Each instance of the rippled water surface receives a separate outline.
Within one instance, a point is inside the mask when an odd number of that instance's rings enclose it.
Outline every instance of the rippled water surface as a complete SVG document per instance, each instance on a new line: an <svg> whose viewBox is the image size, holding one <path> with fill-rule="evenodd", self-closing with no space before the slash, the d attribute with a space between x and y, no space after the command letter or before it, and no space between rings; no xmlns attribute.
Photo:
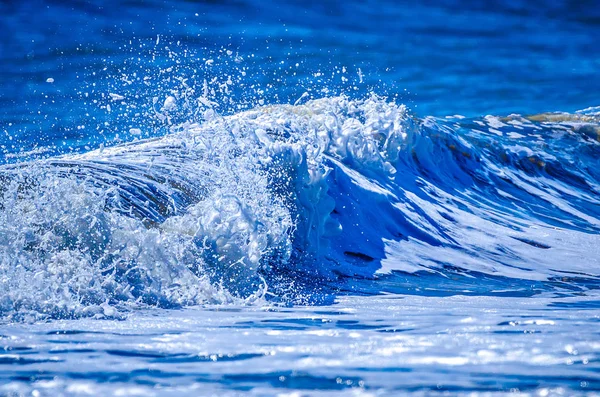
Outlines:
<svg viewBox="0 0 600 397"><path fill-rule="evenodd" d="M310 395L393 395L411 393L418 395L509 392L537 395L570 395L596 389L599 381L598 300L542 297L524 299L483 296L457 296L445 297L384 295L377 297L343 297L333 306L282 308L219 306L172 311L156 310L136 312L123 322L89 320L61 321L30 326L13 325L3 337L2 374L3 392L29 394L33 389L45 394L94 394L101 393L159 395L201 394L230 395L271 395L293 390Z"/></svg>
<svg viewBox="0 0 600 397"><path fill-rule="evenodd" d="M448 1L413 4L384 1L267 2L246 0L217 2L5 2L0 5L0 325L0 395L530 395L600 395L600 53L600 8L593 2L508 2L498 5Z"/></svg>

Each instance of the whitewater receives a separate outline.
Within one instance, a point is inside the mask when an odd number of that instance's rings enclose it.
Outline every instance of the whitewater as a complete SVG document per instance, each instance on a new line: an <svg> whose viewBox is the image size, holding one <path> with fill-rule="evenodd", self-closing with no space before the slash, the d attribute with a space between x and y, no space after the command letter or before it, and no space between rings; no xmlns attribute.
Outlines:
<svg viewBox="0 0 600 397"><path fill-rule="evenodd" d="M45 0L0 3L0 233L0 396L7 396L472 396L600 396L600 204L599 9L590 3L515 0L496 4L448 0L435 2L359 1L159 1L130 2Z"/></svg>
<svg viewBox="0 0 600 397"><path fill-rule="evenodd" d="M497 294L500 281L486 285L485 277L516 285L525 294L535 294L538 288L568 295L596 288L599 280L593 270L600 264L597 234L600 229L600 189L597 159L600 154L599 114L593 109L575 114L547 114L528 118L516 115L470 119L459 117L417 119L405 107L375 96L361 100L333 97L310 101L305 104L265 106L225 117L207 109L204 122L179 124L171 135L77 154L1 166L3 205L0 213L1 297L0 314L9 321L46 318L117 317L132 309L150 305L167 308L208 303L251 302L310 302L311 289L342 290L355 287L348 279L375 279L398 273L422 273L479 277L479 290Z"/></svg>
<svg viewBox="0 0 600 397"><path fill-rule="evenodd" d="M389 99L372 95L360 100L343 96L324 98L294 105L268 105L224 117L206 109L202 121L177 124L168 135L85 152L1 165L2 203L0 214L0 314L2 319L1 392L7 395L182 395L270 395L292 390L311 395L494 394L546 395L596 394L600 345L597 340L600 209L597 159L600 153L599 113L593 108L573 114L553 113L533 116L420 118Z"/></svg>

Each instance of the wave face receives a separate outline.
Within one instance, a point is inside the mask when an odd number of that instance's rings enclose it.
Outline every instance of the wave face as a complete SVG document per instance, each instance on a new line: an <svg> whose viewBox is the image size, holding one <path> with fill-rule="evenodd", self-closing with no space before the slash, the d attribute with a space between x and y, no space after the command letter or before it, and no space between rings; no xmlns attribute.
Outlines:
<svg viewBox="0 0 600 397"><path fill-rule="evenodd" d="M150 305L173 307L184 305L292 298L297 284L339 290L351 280L382 279L396 274L449 274L543 283L567 290L593 287L598 279L600 218L600 113L597 108L573 114L552 113L529 117L435 118L416 119L404 107L374 96L361 100L336 97L310 101L305 104L269 106L224 117L207 112L203 124L183 123L169 136L78 154L3 166L0 170L2 201L0 212L0 316L13 320L88 316L118 317L128 309ZM510 282L488 287L496 290L509 289ZM378 291L377 280L369 287Z"/></svg>

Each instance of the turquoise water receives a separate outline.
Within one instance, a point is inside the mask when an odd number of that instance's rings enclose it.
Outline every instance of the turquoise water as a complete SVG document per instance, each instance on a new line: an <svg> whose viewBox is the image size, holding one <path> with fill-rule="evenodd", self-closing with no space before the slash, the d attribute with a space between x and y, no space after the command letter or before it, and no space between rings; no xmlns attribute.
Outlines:
<svg viewBox="0 0 600 397"><path fill-rule="evenodd" d="M600 109L598 105L600 53L596 50L600 13L594 2L509 3L493 6L448 1L415 5L381 1L308 4L245 1L112 3L43 1L0 4L3 36L0 40L0 331L0 395L537 395L595 395L599 392L600 320Z"/></svg>

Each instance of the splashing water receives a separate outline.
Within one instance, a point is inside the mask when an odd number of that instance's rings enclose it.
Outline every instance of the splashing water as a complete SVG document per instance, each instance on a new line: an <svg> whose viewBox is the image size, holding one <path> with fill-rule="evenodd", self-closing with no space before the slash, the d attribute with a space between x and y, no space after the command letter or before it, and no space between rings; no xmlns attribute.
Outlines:
<svg viewBox="0 0 600 397"><path fill-rule="evenodd" d="M2 3L0 50L0 260L0 395L377 395L521 395L525 396L596 395L600 389L600 345L598 341L600 244L600 110L597 106L597 12L587 4L513 1L493 6L450 1L403 4L389 1L301 2L148 2L123 5L100 2Z"/></svg>
<svg viewBox="0 0 600 397"><path fill-rule="evenodd" d="M448 272L557 283L554 288L569 290L597 285L597 277L588 271L600 258L595 239L600 226L598 173L592 165L600 150L597 114L490 117L479 119L416 119L403 107L374 96L359 101L337 96L297 105L268 106L226 117L215 116L203 123L183 123L172 135L84 153L4 166L1 223L2 315L10 318L99 316L140 305L175 306L262 298L266 292L277 297L294 278L333 288L348 277L371 278L398 272Z"/></svg>

